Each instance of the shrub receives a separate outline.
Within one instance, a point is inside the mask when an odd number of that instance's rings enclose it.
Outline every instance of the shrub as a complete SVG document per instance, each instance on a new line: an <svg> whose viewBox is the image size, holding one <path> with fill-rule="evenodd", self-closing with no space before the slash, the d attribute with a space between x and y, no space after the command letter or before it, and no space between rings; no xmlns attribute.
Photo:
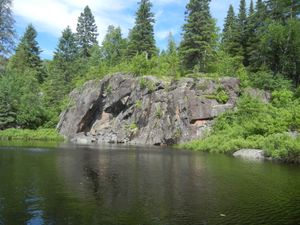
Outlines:
<svg viewBox="0 0 300 225"><path fill-rule="evenodd" d="M277 159L292 161L300 161L300 138L293 138L287 134L287 131L292 128L296 129L300 127L300 105L291 99L291 93L285 91L275 93L274 100L275 102L271 104L266 104L257 99L254 99L248 96L242 97L239 101L236 110L225 113L219 117L214 125L211 133L203 139L194 141L193 141L182 146L193 150L224 153L230 153L243 148L256 148L265 150L267 155Z"/></svg>
<svg viewBox="0 0 300 225"><path fill-rule="evenodd" d="M217 100L217 102L221 104L225 104L227 103L229 99L229 95L225 89L221 87L219 87L215 93L211 95L206 95L205 97L209 99L213 99Z"/></svg>
<svg viewBox="0 0 300 225"><path fill-rule="evenodd" d="M143 77L139 79L139 81L141 89L146 89L147 87L148 91L152 92L155 91L156 87L154 82L151 80L144 77Z"/></svg>
<svg viewBox="0 0 300 225"><path fill-rule="evenodd" d="M272 92L272 104L276 107L287 107L291 105L293 100L293 92L289 90L284 89L282 90L276 90Z"/></svg>
<svg viewBox="0 0 300 225"><path fill-rule="evenodd" d="M270 72L264 71L259 71L261 72L253 73L250 76L250 85L257 88L265 90L273 91L277 90L286 89L286 90L291 89L291 81L284 78L282 75L278 74L274 75Z"/></svg>
<svg viewBox="0 0 300 225"><path fill-rule="evenodd" d="M13 129L9 129L1 131L0 132L0 139L3 140L45 140L62 141L63 139L63 137L59 135L57 131L54 129L39 129L35 130L21 129L17 129L11 128Z"/></svg>
<svg viewBox="0 0 300 225"><path fill-rule="evenodd" d="M226 90L222 88L218 88L216 96L216 100L220 103L224 104L228 102L229 99L229 95Z"/></svg>

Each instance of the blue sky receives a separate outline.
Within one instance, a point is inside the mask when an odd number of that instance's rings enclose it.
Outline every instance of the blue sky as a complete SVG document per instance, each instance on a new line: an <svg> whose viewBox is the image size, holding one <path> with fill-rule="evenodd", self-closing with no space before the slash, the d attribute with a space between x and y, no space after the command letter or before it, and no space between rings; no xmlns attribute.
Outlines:
<svg viewBox="0 0 300 225"><path fill-rule="evenodd" d="M101 43L109 24L122 27L123 36L127 36L129 30L134 24L135 12L137 8L137 0L48 0L13 0L13 7L16 23L16 29L19 37L22 35L27 25L32 22L38 32L38 41L40 46L43 51L41 55L44 58L50 59L55 49L62 30L69 25L75 33L76 27L77 19L85 6L89 5L95 17L98 28L99 36L99 42ZM172 32L177 42L180 43L181 33L181 28L184 22L184 15L185 7L189 0L152 0L156 21L155 26L155 36L157 45L160 49L164 49L166 45L168 33ZM228 9L229 4L233 4L237 12L240 0L212 0L211 5L211 11L214 18L217 19L217 24L222 30L223 21ZM247 0L248 5L251 0Z"/></svg>

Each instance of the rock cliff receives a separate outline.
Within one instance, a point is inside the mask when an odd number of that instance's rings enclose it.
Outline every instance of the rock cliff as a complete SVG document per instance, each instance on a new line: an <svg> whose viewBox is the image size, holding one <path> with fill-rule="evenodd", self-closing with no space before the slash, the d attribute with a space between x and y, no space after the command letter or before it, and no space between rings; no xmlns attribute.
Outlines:
<svg viewBox="0 0 300 225"><path fill-rule="evenodd" d="M213 119L225 111L234 107L239 93L239 79L226 77L218 80L214 80L202 78L185 78L169 82L165 82L156 78L151 76L138 78L125 74L116 74L111 76L106 77L100 81L89 81L79 90L74 90L70 95L71 102L69 107L61 116L60 121L57 127L60 133L74 142L83 143L126 143L137 144L168 145L180 143L201 137L213 122Z"/></svg>

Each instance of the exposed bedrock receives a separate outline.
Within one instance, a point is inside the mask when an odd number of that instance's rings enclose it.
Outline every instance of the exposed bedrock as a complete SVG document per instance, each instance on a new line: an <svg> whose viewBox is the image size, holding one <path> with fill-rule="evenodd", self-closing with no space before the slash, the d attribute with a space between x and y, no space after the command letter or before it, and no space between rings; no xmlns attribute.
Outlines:
<svg viewBox="0 0 300 225"><path fill-rule="evenodd" d="M165 82L155 77L142 77L137 78L130 75L122 74L114 74L116 75L106 77L100 81L89 81L79 90L74 90L70 95L71 102L69 107L61 116L60 121L57 127L61 134L67 137L74 142L83 143L126 143L137 144L168 145L180 143L201 137L210 127L216 117L227 110L233 108L237 100L239 92L239 79L227 77L218 80L214 80L202 78L185 78L170 82ZM219 104L218 93L226 93L228 101Z"/></svg>

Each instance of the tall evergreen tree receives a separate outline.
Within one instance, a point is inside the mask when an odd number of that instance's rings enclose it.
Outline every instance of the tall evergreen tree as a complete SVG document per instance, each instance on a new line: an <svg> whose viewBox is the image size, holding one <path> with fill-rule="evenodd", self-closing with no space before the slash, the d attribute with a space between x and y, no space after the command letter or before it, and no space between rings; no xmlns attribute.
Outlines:
<svg viewBox="0 0 300 225"><path fill-rule="evenodd" d="M54 59L52 63L52 67L50 67L50 79L60 82L57 86L61 85L68 86L71 81L76 73L77 66L76 61L78 57L79 51L75 35L72 31L69 26L64 30L63 30L61 38L59 40L58 45L55 52L54 53ZM68 91L67 87L63 88Z"/></svg>
<svg viewBox="0 0 300 225"><path fill-rule="evenodd" d="M250 3L249 11L248 16L246 21L245 34L245 47L244 52L245 50L244 57L244 64L245 66L249 66L250 61L251 49L252 51L251 46L254 44L251 42L255 41L255 12L254 7L253 0L251 0Z"/></svg>
<svg viewBox="0 0 300 225"><path fill-rule="evenodd" d="M14 21L11 8L12 6L12 0L0 0L0 59L5 57L10 53L14 46L14 39L15 35L14 26Z"/></svg>
<svg viewBox="0 0 300 225"><path fill-rule="evenodd" d="M246 62L246 57L247 39L246 27L247 21L246 2L245 0L240 0L240 3L238 17L238 26L237 31L238 29L240 49L238 55L244 58L244 65Z"/></svg>
<svg viewBox="0 0 300 225"><path fill-rule="evenodd" d="M61 38L60 37L59 42L55 52L54 53L54 60L56 59L62 61L71 62L75 60L78 55L78 48L75 35L72 31L69 26L64 30L63 30Z"/></svg>
<svg viewBox="0 0 300 225"><path fill-rule="evenodd" d="M133 28L130 32L129 38L128 53L129 56L135 56L136 54L140 54L145 53L147 57L147 58L151 58L152 56L156 54L157 51L155 43L154 33L154 29L153 25L155 21L154 18L154 14L151 12L152 4L149 0L142 0L137 4L139 4L139 8L136 13L135 24Z"/></svg>
<svg viewBox="0 0 300 225"><path fill-rule="evenodd" d="M73 87L72 82L73 78L77 75L79 66L82 64L78 62L79 50L77 45L76 36L72 31L69 26L62 31L62 35L59 40L57 47L54 53L54 60L47 64L48 73L48 77L46 82L44 86L45 98L46 105L51 107L47 110L57 116L60 112L59 106L64 98L70 91Z"/></svg>
<svg viewBox="0 0 300 225"><path fill-rule="evenodd" d="M255 7L255 12L249 16L247 27L250 34L248 41L247 50L247 54L248 60L251 70L257 71L262 64L263 62L260 46L261 36L263 35L265 28L265 26L267 15L265 3L261 0L257 0Z"/></svg>
<svg viewBox="0 0 300 225"><path fill-rule="evenodd" d="M9 63L9 68L19 70L17 71L23 72L27 70L28 69L32 69L36 72L39 82L43 82L45 78L45 71L43 70L42 61L40 57L41 50L36 39L37 35L37 33L35 29L31 23L26 29L26 30L18 46L17 47L15 55L13 56L12 57Z"/></svg>
<svg viewBox="0 0 300 225"><path fill-rule="evenodd" d="M7 60L7 56L10 54L14 47L15 30L14 29L14 21L11 8L12 6L12 0L0 0L0 73L4 72Z"/></svg>
<svg viewBox="0 0 300 225"><path fill-rule="evenodd" d="M184 69L205 72L207 71L209 62L212 57L214 53L214 49L216 41L216 33L215 22L211 17L209 4L211 0L190 0L186 7L186 13L185 23L183 27L183 39L180 45L180 50L181 62Z"/></svg>
<svg viewBox="0 0 300 225"><path fill-rule="evenodd" d="M232 5L230 5L229 8L225 21L222 36L221 45L223 50L227 53L232 56L237 56L241 47L240 46L239 40L238 38L237 23L237 19L235 15L234 9Z"/></svg>
<svg viewBox="0 0 300 225"><path fill-rule="evenodd" d="M285 22L288 19L298 18L299 20L300 10L300 4L299 0L266 0L266 3L268 11L269 17L273 19L273 20Z"/></svg>
<svg viewBox="0 0 300 225"><path fill-rule="evenodd" d="M16 116L16 111L11 103L12 103L12 99L11 98L12 94L12 90L9 89L10 83L8 78L8 74L5 74L5 76L0 77L0 130L8 128L14 125L15 124Z"/></svg>
<svg viewBox="0 0 300 225"><path fill-rule="evenodd" d="M120 27L115 27L111 25L108 28L107 33L102 43L101 52L102 58L111 65L113 66L119 63L120 63L121 59L124 57L126 48L126 40L122 38L122 34L121 29Z"/></svg>
<svg viewBox="0 0 300 225"><path fill-rule="evenodd" d="M179 58L177 45L171 32L170 31L168 38L168 45L165 54L162 53L161 56L162 56L162 60L165 60L166 64L167 72L166 74L170 76L175 76L179 75L180 67L180 60Z"/></svg>
<svg viewBox="0 0 300 225"><path fill-rule="evenodd" d="M90 6L85 6L83 14L82 12L79 18L78 17L77 30L77 35L78 43L80 48L81 54L84 57L88 57L90 56L90 52L89 52L93 46L98 44L97 39L98 34L97 32L97 28L94 17L89 7Z"/></svg>
<svg viewBox="0 0 300 225"><path fill-rule="evenodd" d="M250 3L249 11L248 16L249 17L253 15L255 13L253 0L251 0Z"/></svg>

